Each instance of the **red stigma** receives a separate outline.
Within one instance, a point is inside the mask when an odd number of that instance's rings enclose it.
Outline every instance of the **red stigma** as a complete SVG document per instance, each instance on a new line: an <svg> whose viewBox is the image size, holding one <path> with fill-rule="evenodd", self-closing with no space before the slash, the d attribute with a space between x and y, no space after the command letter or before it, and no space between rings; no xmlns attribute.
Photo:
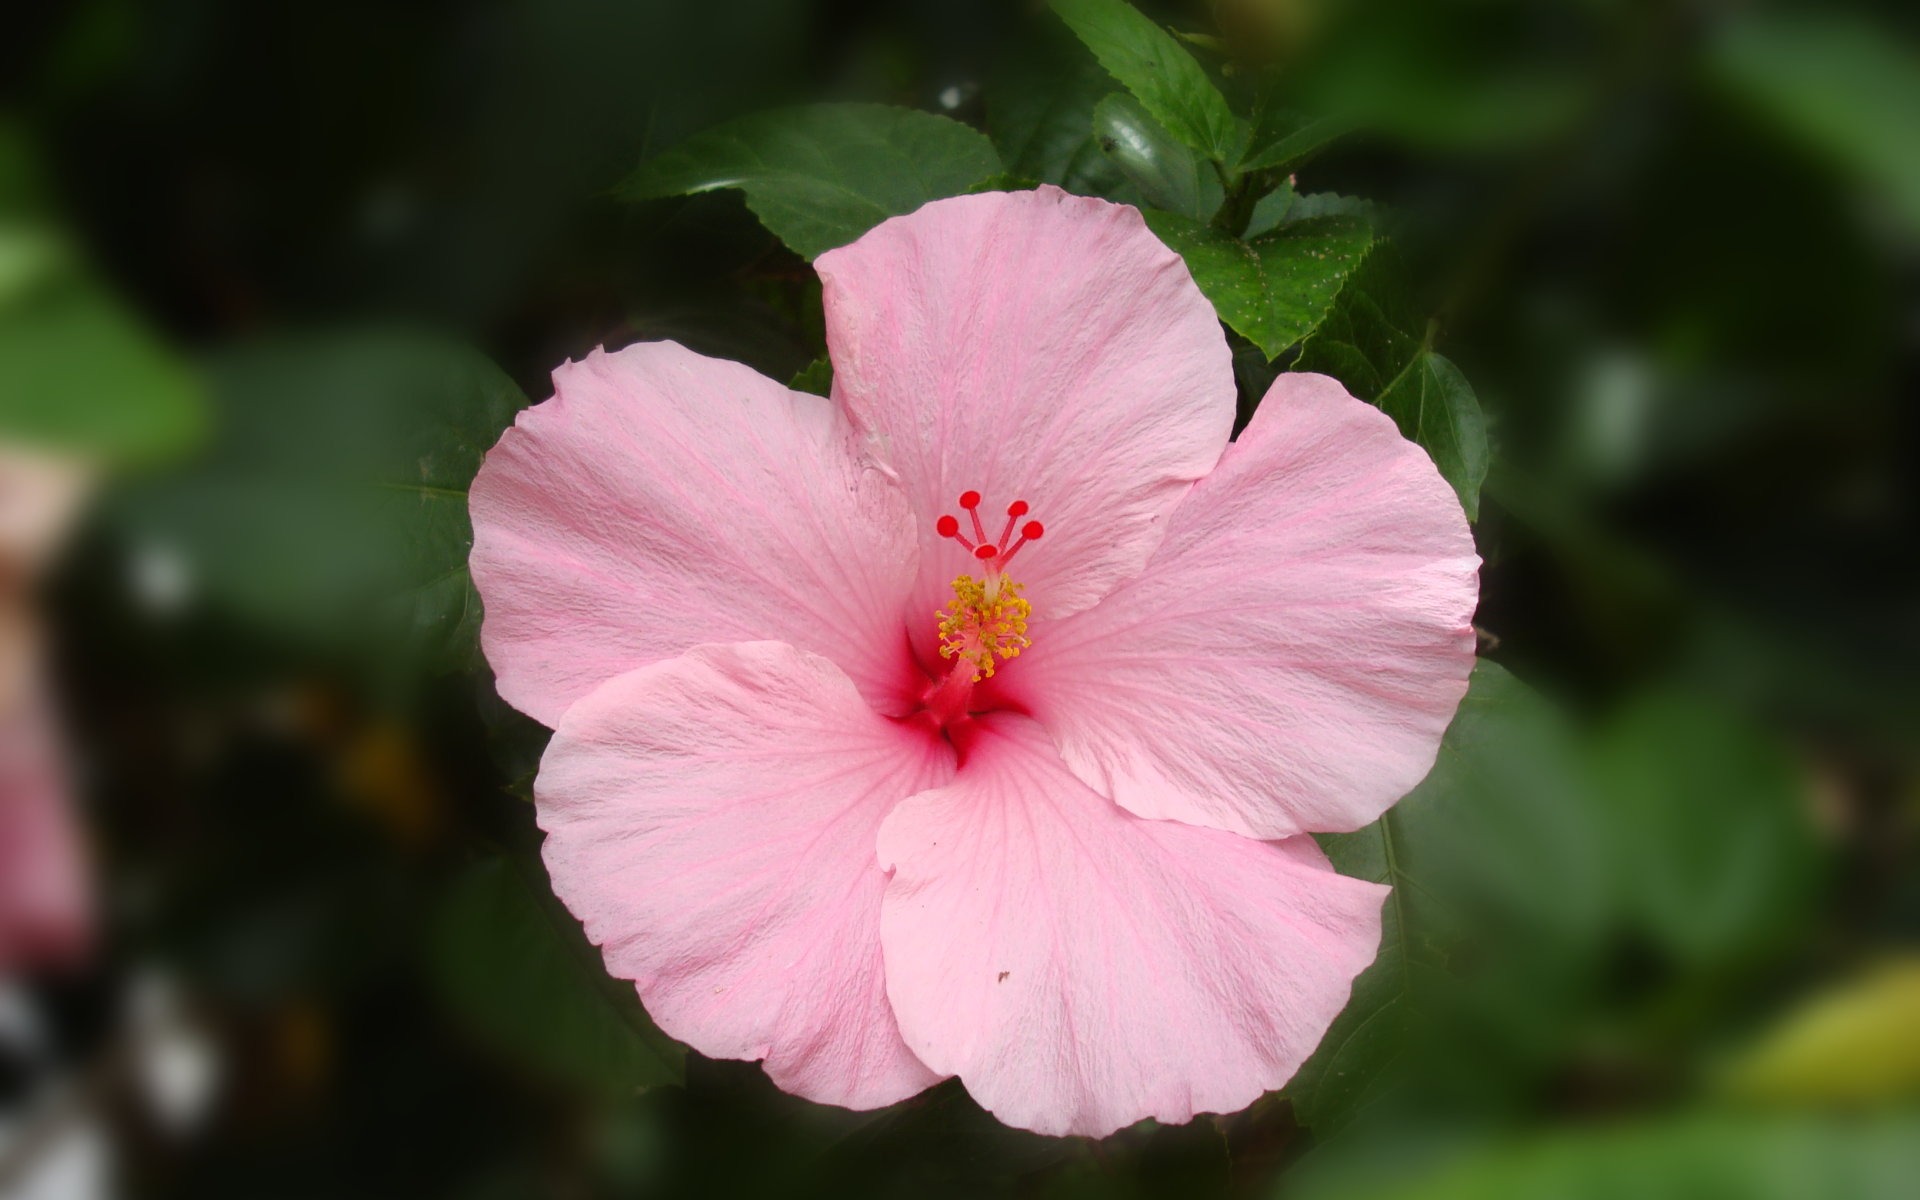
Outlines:
<svg viewBox="0 0 1920 1200"><path fill-rule="evenodd" d="M939 536L956 541L977 560L987 564L990 578L1006 567L1027 542L1039 539L1045 531L1040 521L1029 521L1022 525L1019 520L1030 511L1031 505L1024 499L1017 499L1008 504L1006 526L997 539L989 540L980 518L981 492L969 489L959 496L959 505L967 514L972 536L962 532L962 520L948 513L936 517L935 528Z"/></svg>

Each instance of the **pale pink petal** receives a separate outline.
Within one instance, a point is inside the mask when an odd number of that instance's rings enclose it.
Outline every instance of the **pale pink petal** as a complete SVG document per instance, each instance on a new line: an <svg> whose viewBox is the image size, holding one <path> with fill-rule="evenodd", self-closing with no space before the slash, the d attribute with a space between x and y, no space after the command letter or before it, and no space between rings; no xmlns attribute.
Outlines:
<svg viewBox="0 0 1920 1200"><path fill-rule="evenodd" d="M16 579L33 578L42 573L62 547L92 489L98 470L85 460L38 447L23 446L0 439L0 574Z"/></svg>
<svg viewBox="0 0 1920 1200"><path fill-rule="evenodd" d="M699 356L673 343L650 343L592 355L555 371L556 397L524 412L490 453L471 489L473 578L486 606L481 639L504 699L551 726L574 700L616 675L706 642L776 639L825 655L849 675L872 704L898 711L913 691L901 609L915 572L914 543L900 489L862 460L846 417L828 399L792 392L741 365Z"/></svg>
<svg viewBox="0 0 1920 1200"><path fill-rule="evenodd" d="M1423 778L1466 687L1473 660L1478 558L1459 502L1423 450L1400 436L1392 420L1321 375L1286 374L1275 384L1244 433L1173 514L1164 540L1146 572L1083 615L1031 628L1032 647L994 679L1003 696L1043 722L1080 777L1140 816L1174 819L1261 837L1356 829L1376 817Z"/></svg>
<svg viewBox="0 0 1920 1200"><path fill-rule="evenodd" d="M1101 1136L1145 1117L1178 1124L1201 1112L1233 1112L1286 1081L1316 1046L1377 949L1384 887L1334 874L1307 840L1278 846L1212 830L1133 817L1092 791L1064 766L1041 727L1015 714L993 714L978 722L955 782L903 802L880 829L880 860L894 868L881 919L889 991L908 1045L935 1071L958 1074L974 1097L1004 1122L1044 1133Z"/></svg>
<svg viewBox="0 0 1920 1200"><path fill-rule="evenodd" d="M0 979L15 971L70 965L85 949L90 939L91 907L83 849L71 806L72 798L52 724L40 696L15 694L8 702L9 711L0 716Z"/></svg>
<svg viewBox="0 0 1920 1200"><path fill-rule="evenodd" d="M884 1106L938 1080L903 1044L884 991L878 924L885 882L875 854L876 828L899 799L952 778L952 749L927 730L877 716L833 664L780 642L712 646L621 676L569 708L543 761L535 789L539 823L548 833L544 854L556 893L581 920L615 975L636 981L644 1005L664 1031L715 1058L763 1059L776 1085L810 1099L857 1108Z"/></svg>
<svg viewBox="0 0 1920 1200"><path fill-rule="evenodd" d="M1024 499L1045 529L1043 541L1021 551L1012 568L1037 613L1060 617L1087 607L1121 580L1138 572L1160 537L1162 519L1191 483L1215 464L1229 436L1236 401L1231 359L1217 318L1180 259L1153 236L1135 210L1042 187L1038 192L988 193L935 201L819 258L835 392L908 488L922 551L921 608L929 615L948 600L950 580L976 566L959 546L934 534L937 517L957 510L960 493L979 490L988 540L1000 537L1010 501ZM915 635L931 640L932 624L922 624Z"/></svg>

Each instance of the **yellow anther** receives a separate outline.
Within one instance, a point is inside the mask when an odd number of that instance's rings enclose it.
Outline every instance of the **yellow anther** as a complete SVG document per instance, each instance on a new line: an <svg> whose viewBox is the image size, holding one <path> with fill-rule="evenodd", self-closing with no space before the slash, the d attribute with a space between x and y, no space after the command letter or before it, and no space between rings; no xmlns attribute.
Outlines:
<svg viewBox="0 0 1920 1200"><path fill-rule="evenodd" d="M953 580L954 602L940 613L941 654L944 658L963 658L974 666L976 679L990 677L995 673L997 659L1012 659L1031 643L1025 632L1031 604L1021 596L1021 585L1001 579L995 589L965 574Z"/></svg>

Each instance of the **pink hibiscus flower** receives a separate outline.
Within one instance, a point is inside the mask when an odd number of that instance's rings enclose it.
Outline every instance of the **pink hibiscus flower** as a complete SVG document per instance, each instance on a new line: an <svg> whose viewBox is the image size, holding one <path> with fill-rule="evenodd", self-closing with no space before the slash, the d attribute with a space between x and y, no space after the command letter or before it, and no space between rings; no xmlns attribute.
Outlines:
<svg viewBox="0 0 1920 1200"><path fill-rule="evenodd" d="M85 954L91 938L92 910L82 833L76 826L71 786L45 682L44 637L35 610L34 588L66 537L91 486L93 472L84 464L50 451L0 441L0 980L32 971L72 966Z"/></svg>
<svg viewBox="0 0 1920 1200"><path fill-rule="evenodd" d="M52 723L41 696L11 694L0 700L0 980L31 970L72 966L85 952L91 936L91 906L82 840L69 809L71 798Z"/></svg>
<svg viewBox="0 0 1920 1200"><path fill-rule="evenodd" d="M710 1056L759 1060L784 1090L855 1109L886 1105L953 1075L1002 1121L1046 1133L1102 1135L1141 1119L1233 1111L1286 1081L1315 1046L1377 948L1383 887L1337 875L1305 833L1359 828L1412 787L1428 769L1471 669L1478 563L1460 505L1429 459L1383 415L1320 375L1283 375L1236 442L1234 376L1220 324L1183 265L1130 209L1049 189L936 201L818 259L835 380L833 400L793 392L743 367L660 342L593 354L556 372L556 397L525 412L489 456L472 489L474 577L487 606L482 639L505 699L556 730L535 787L552 884L664 1030Z"/></svg>

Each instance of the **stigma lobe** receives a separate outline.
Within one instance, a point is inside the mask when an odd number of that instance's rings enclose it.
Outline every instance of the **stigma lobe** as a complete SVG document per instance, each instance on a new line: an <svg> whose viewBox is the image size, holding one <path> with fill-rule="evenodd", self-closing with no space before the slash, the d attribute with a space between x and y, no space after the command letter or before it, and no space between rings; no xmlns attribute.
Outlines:
<svg viewBox="0 0 1920 1200"><path fill-rule="evenodd" d="M1025 545L1042 537L1046 529L1040 521L1034 520L1019 524L1019 519L1032 510L1029 502L1016 498L1006 509L1007 521L999 539L988 541L979 511L983 496L977 490L967 490L958 497L959 508L967 513L973 532L972 539L962 532L960 519L950 514L943 514L936 520L935 527L939 537L956 541L976 558L987 565L990 578L996 577Z"/></svg>

